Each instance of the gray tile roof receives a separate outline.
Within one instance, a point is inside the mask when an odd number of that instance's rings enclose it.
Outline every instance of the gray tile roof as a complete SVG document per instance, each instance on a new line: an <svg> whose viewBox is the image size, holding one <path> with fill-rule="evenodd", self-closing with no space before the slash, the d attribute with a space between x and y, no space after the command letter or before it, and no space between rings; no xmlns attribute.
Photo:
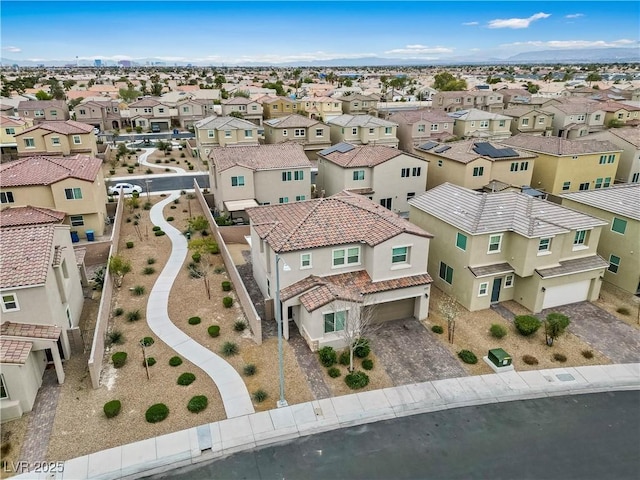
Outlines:
<svg viewBox="0 0 640 480"><path fill-rule="evenodd" d="M315 125L325 125L317 120L311 119L302 115L296 114L292 114L281 117L267 120L263 122L266 125L276 128L307 128L311 127Z"/></svg>
<svg viewBox="0 0 640 480"><path fill-rule="evenodd" d="M423 109L421 110L416 110L393 113L389 118L393 121L397 121L399 123L413 124L422 121L433 123L451 123L452 119L447 114L440 110L433 110Z"/></svg>
<svg viewBox="0 0 640 480"><path fill-rule="evenodd" d="M409 201L411 205L471 235L478 235L511 231L529 238L534 238L565 233L574 230L606 225L605 221L567 208L559 205L518 192L512 191L492 193L482 193L448 183L444 183Z"/></svg>
<svg viewBox="0 0 640 480"><path fill-rule="evenodd" d="M613 128L606 131L611 135L617 137L629 143L637 148L640 148L640 129L636 127L629 127L625 128Z"/></svg>
<svg viewBox="0 0 640 480"><path fill-rule="evenodd" d="M570 260L560 261L558 266L542 269L536 269L536 272L543 278L549 278L568 275L588 271L603 269L608 267L609 263L599 256L597 254L592 256L579 258Z"/></svg>
<svg viewBox="0 0 640 480"><path fill-rule="evenodd" d="M222 130L237 130L256 129L257 127L255 124L246 120L231 116L217 116L213 116L207 117L195 123L195 129Z"/></svg>
<svg viewBox="0 0 640 480"><path fill-rule="evenodd" d="M453 119L467 121L490 120L511 120L512 118L508 116L481 110L477 109L470 109L466 110L460 110L455 112L451 112L446 114Z"/></svg>
<svg viewBox="0 0 640 480"><path fill-rule="evenodd" d="M398 123L392 122L368 115L356 115L342 114L326 122L331 125L336 125L344 127L364 127L368 128L381 127L392 127L397 126Z"/></svg>
<svg viewBox="0 0 640 480"><path fill-rule="evenodd" d="M561 197L608 212L640 221L640 184L637 183L633 184L625 184L615 185L608 188L574 192L561 195Z"/></svg>
<svg viewBox="0 0 640 480"><path fill-rule="evenodd" d="M591 140L568 140L558 137L545 137L522 133L500 141L504 144L535 152L559 156L566 155L575 155L601 153L621 152L621 149L609 141Z"/></svg>
<svg viewBox="0 0 640 480"><path fill-rule="evenodd" d="M291 142L276 144L241 146L217 147L211 149L208 157L214 164L219 172L235 166L242 166L254 170L265 170L295 168L311 168L311 164L304 152L303 146L299 144Z"/></svg>
<svg viewBox="0 0 640 480"><path fill-rule="evenodd" d="M481 277L497 275L502 274L512 273L516 270L507 262L500 263L491 265L473 267L469 266L468 268L475 277Z"/></svg>

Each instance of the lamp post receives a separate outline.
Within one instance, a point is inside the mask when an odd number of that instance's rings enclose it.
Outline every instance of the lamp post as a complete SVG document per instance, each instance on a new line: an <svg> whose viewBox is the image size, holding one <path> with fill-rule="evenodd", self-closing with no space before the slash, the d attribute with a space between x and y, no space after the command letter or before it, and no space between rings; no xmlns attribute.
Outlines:
<svg viewBox="0 0 640 480"><path fill-rule="evenodd" d="M276 314L276 318L278 329L278 344L279 366L279 381L280 395L276 405L279 408L288 406L284 393L284 376L283 353L283 345L282 341L283 333L283 323L280 301L280 288L279 263L281 259L277 252L275 255L276 279L275 306ZM283 271L291 271L291 269L283 260Z"/></svg>

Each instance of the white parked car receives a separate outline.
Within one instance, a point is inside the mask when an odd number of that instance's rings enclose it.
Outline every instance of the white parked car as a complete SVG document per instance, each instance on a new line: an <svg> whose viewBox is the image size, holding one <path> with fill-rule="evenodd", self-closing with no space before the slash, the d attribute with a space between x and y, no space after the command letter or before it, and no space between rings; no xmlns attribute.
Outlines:
<svg viewBox="0 0 640 480"><path fill-rule="evenodd" d="M121 190L125 194L132 194L133 192L142 193L142 187L128 183L118 183L109 187L108 188L108 195L119 195Z"/></svg>

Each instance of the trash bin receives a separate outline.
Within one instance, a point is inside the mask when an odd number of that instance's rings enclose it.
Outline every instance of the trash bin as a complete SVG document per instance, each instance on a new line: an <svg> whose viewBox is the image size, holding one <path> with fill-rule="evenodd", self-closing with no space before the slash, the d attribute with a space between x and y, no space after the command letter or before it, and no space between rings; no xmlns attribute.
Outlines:
<svg viewBox="0 0 640 480"><path fill-rule="evenodd" d="M498 367L508 366L512 364L512 357L505 351L502 348L490 349L488 353L488 358L492 363Z"/></svg>
<svg viewBox="0 0 640 480"><path fill-rule="evenodd" d="M92 230L87 230L86 232L86 236L88 241L92 242L95 240L94 235L94 231Z"/></svg>
<svg viewBox="0 0 640 480"><path fill-rule="evenodd" d="M77 231L71 231L70 233L72 241L72 243L76 243L79 242L79 236Z"/></svg>

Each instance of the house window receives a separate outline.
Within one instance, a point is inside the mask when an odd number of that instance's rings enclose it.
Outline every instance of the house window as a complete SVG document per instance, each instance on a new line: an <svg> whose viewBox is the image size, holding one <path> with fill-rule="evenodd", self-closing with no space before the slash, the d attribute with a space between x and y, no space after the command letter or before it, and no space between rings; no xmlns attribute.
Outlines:
<svg viewBox="0 0 640 480"><path fill-rule="evenodd" d="M304 201L306 197L305 195L300 195L296 196L296 201Z"/></svg>
<svg viewBox="0 0 640 480"><path fill-rule="evenodd" d="M599 160L599 164L601 164L601 165L606 163L607 157L606 155L601 155Z"/></svg>
<svg viewBox="0 0 640 480"><path fill-rule="evenodd" d="M288 137L288 131L287 129L283 129L282 132L282 136L286 137L287 135Z"/></svg>
<svg viewBox="0 0 640 480"><path fill-rule="evenodd" d="M282 177L282 181L291 181L292 179L292 172L290 171L285 171L281 173Z"/></svg>
<svg viewBox="0 0 640 480"><path fill-rule="evenodd" d="M589 182L584 182L579 185L579 189L580 191L584 191L589 190L589 186L590 186Z"/></svg>
<svg viewBox="0 0 640 480"><path fill-rule="evenodd" d="M315 133L316 137L323 137L323 129L316 129Z"/></svg>
<svg viewBox="0 0 640 480"><path fill-rule="evenodd" d="M607 158L607 163L609 163L610 164L615 162L615 155L609 155Z"/></svg>
<svg viewBox="0 0 640 480"><path fill-rule="evenodd" d="M484 296L488 295L488 282L484 282L479 284L478 296Z"/></svg>
<svg viewBox="0 0 640 480"><path fill-rule="evenodd" d="M545 122L545 117L539 117L538 123L540 124L544 124Z"/></svg>
<svg viewBox="0 0 640 480"><path fill-rule="evenodd" d="M528 169L528 161L525 161L520 163L520 170L523 171L527 171Z"/></svg>
<svg viewBox="0 0 640 480"><path fill-rule="evenodd" d="M483 176L484 167L474 167L473 170L473 176L475 177L479 176Z"/></svg>
<svg viewBox="0 0 640 480"><path fill-rule="evenodd" d="M576 120L580 122L581 121L585 121L586 117L586 115L584 114L580 114L582 115L578 115Z"/></svg>
<svg viewBox="0 0 640 480"><path fill-rule="evenodd" d="M571 186L571 182L569 181L565 182L564 181L562 188L563 191L569 190Z"/></svg>
<svg viewBox="0 0 640 480"><path fill-rule="evenodd" d="M305 130L303 129L294 129L294 137L304 137L305 135Z"/></svg>
<svg viewBox="0 0 640 480"><path fill-rule="evenodd" d="M491 235L489 238L489 242L488 253L499 253L501 250L501 243L503 235L502 234L499 234L495 235Z"/></svg>
<svg viewBox="0 0 640 480"><path fill-rule="evenodd" d="M253 134L252 136L252 130L245 130L244 132L245 138L252 138Z"/></svg>
<svg viewBox="0 0 640 480"><path fill-rule="evenodd" d="M244 176L233 176L232 175L231 180L232 187L243 186L245 185L245 181Z"/></svg>
<svg viewBox="0 0 640 480"><path fill-rule="evenodd" d="M513 172L517 172L518 170L518 166L519 166L518 162L512 162L510 166L510 171Z"/></svg>
<svg viewBox="0 0 640 480"><path fill-rule="evenodd" d="M390 210L391 210L392 206L392 198L384 198L380 200L380 204L384 207Z"/></svg>
<svg viewBox="0 0 640 480"><path fill-rule="evenodd" d="M505 125L505 120L500 120L499 123L499 127L504 127Z"/></svg>
<svg viewBox="0 0 640 480"><path fill-rule="evenodd" d="M425 132L425 125L423 124L421 124L417 126L417 132L421 133Z"/></svg>
<svg viewBox="0 0 640 480"><path fill-rule="evenodd" d="M80 109L79 112L80 115L86 115L86 110L84 109Z"/></svg>
<svg viewBox="0 0 640 480"><path fill-rule="evenodd" d="M406 247L396 247L392 249L392 264L403 263L408 263L409 257L409 247L405 246Z"/></svg>
<svg viewBox="0 0 640 480"><path fill-rule="evenodd" d="M354 171L353 172L353 180L355 181L359 181L364 180L365 176L365 171L363 170L356 170Z"/></svg>
<svg viewBox="0 0 640 480"><path fill-rule="evenodd" d="M522 118L521 121L521 125L524 126L528 126L529 124L529 119L527 118Z"/></svg>
<svg viewBox="0 0 640 480"><path fill-rule="evenodd" d="M442 262L440 262L439 275L439 277L449 284L452 284L453 278L453 272L454 274L453 268L449 266Z"/></svg>
<svg viewBox="0 0 640 480"><path fill-rule="evenodd" d="M582 246L586 245L587 235L587 230L579 230L575 232L573 244L575 246Z"/></svg>
<svg viewBox="0 0 640 480"><path fill-rule="evenodd" d="M546 237L548 238L541 238L539 241L538 252L550 252L551 238Z"/></svg>
<svg viewBox="0 0 640 480"><path fill-rule="evenodd" d="M611 228L612 231L624 235L625 231L626 231L627 221L616 217L614 217Z"/></svg>
<svg viewBox="0 0 640 480"><path fill-rule="evenodd" d="M208 130L207 132L208 138L214 138L215 136L215 131L213 130Z"/></svg>
<svg viewBox="0 0 640 480"><path fill-rule="evenodd" d="M369 133L370 135L374 135L375 133L375 129L373 128L369 128Z"/></svg>
<svg viewBox="0 0 640 480"><path fill-rule="evenodd" d="M82 195L81 188L66 188L65 191L65 196L67 200L82 199Z"/></svg>
<svg viewBox="0 0 640 480"><path fill-rule="evenodd" d="M17 300L17 296L14 294L2 294L2 311L5 312L17 311L21 309L20 308Z"/></svg>
<svg viewBox="0 0 640 480"><path fill-rule="evenodd" d="M611 181L611 177L606 177L604 180L603 187L606 188L610 186Z"/></svg>
<svg viewBox="0 0 640 480"><path fill-rule="evenodd" d="M5 128L5 131L7 135L14 135L15 133L15 129L13 128Z"/></svg>
<svg viewBox="0 0 640 480"><path fill-rule="evenodd" d="M270 281L267 277L266 283L267 293L267 297L271 297L271 290L270 285Z"/></svg>
<svg viewBox="0 0 640 480"><path fill-rule="evenodd" d="M279 203L281 204L286 203L290 202L289 201L288 197L279 197Z"/></svg>
<svg viewBox="0 0 640 480"><path fill-rule="evenodd" d="M53 147L54 146L59 146L60 144L60 138L58 137L52 137L51 139Z"/></svg>
<svg viewBox="0 0 640 480"><path fill-rule="evenodd" d="M35 148L35 142L33 138L25 138L24 140L24 144L26 148Z"/></svg>
<svg viewBox="0 0 640 480"><path fill-rule="evenodd" d="M189 111L189 107L185 106L182 109L183 113L188 113Z"/></svg>
<svg viewBox="0 0 640 480"><path fill-rule="evenodd" d="M603 178L601 177L599 178L597 178L595 182L595 189L599 189L602 188L603 180Z"/></svg>
<svg viewBox="0 0 640 480"><path fill-rule="evenodd" d="M78 145L82 144L81 143L81 137L79 135L75 135L71 138L73 138L73 144Z"/></svg>
<svg viewBox="0 0 640 480"><path fill-rule="evenodd" d="M359 130L355 127L353 128L352 129L352 133L353 135L357 135L358 131Z"/></svg>
<svg viewBox="0 0 640 480"><path fill-rule="evenodd" d="M349 265L355 265L359 264L360 260L360 247L352 247L350 248L333 250L332 258L333 260L333 267L339 267Z"/></svg>
<svg viewBox="0 0 640 480"><path fill-rule="evenodd" d="M14 197L12 192L0 192L0 199L1 203L14 203Z"/></svg>
<svg viewBox="0 0 640 480"><path fill-rule="evenodd" d="M633 173L631 181L631 183L638 183L640 179L640 173L638 172L634 173Z"/></svg>
<svg viewBox="0 0 640 480"><path fill-rule="evenodd" d="M310 253L304 253L300 255L300 269L304 269L311 268L312 266L312 254Z"/></svg>
<svg viewBox="0 0 640 480"><path fill-rule="evenodd" d="M9 398L8 391L6 387L4 376L0 373L0 399L7 399Z"/></svg>
<svg viewBox="0 0 640 480"><path fill-rule="evenodd" d="M411 198L415 197L415 192L408 192L406 198L408 202Z"/></svg>
<svg viewBox="0 0 640 480"><path fill-rule="evenodd" d="M44 117L44 110L35 110L34 114L36 118L37 117Z"/></svg>
<svg viewBox="0 0 640 480"><path fill-rule="evenodd" d="M338 311L324 314L324 333L331 333L340 331L344 330L345 326L346 315L346 311Z"/></svg>
<svg viewBox="0 0 640 480"><path fill-rule="evenodd" d="M462 250L466 250L467 242L467 237L464 235L458 232L456 236L456 246Z"/></svg>
<svg viewBox="0 0 640 480"><path fill-rule="evenodd" d="M442 167L443 165L443 160L438 160L437 165L439 166L437 167Z"/></svg>
<svg viewBox="0 0 640 480"><path fill-rule="evenodd" d="M304 178L304 171L302 170L296 170L298 171L294 171L294 180L299 181L303 180Z"/></svg>
<svg viewBox="0 0 640 480"><path fill-rule="evenodd" d="M608 271L612 273L617 274L619 269L621 259L618 256L611 254L609 260L609 264Z"/></svg>
<svg viewBox="0 0 640 480"><path fill-rule="evenodd" d="M82 215L73 215L69 217L69 218L71 226L75 227L84 226L84 220Z"/></svg>
<svg viewBox="0 0 640 480"><path fill-rule="evenodd" d="M409 177L410 175L410 168L402 168L401 171L401 177Z"/></svg>
<svg viewBox="0 0 640 480"><path fill-rule="evenodd" d="M273 105L272 108L274 111L277 110L278 110L278 105Z"/></svg>
<svg viewBox="0 0 640 480"><path fill-rule="evenodd" d="M385 127L385 135L391 135L392 133L392 127Z"/></svg>
<svg viewBox="0 0 640 480"><path fill-rule="evenodd" d="M489 121L485 120L481 121L480 120L479 128L488 128L489 126Z"/></svg>
<svg viewBox="0 0 640 480"><path fill-rule="evenodd" d="M421 167L413 167L412 170L412 176L421 176Z"/></svg>
<svg viewBox="0 0 640 480"><path fill-rule="evenodd" d="M514 282L514 275L507 275L505 278L504 288L509 288L513 286Z"/></svg>
<svg viewBox="0 0 640 480"><path fill-rule="evenodd" d="M230 130L226 130L225 133L225 138L231 138L232 134L231 136L231 132Z"/></svg>

